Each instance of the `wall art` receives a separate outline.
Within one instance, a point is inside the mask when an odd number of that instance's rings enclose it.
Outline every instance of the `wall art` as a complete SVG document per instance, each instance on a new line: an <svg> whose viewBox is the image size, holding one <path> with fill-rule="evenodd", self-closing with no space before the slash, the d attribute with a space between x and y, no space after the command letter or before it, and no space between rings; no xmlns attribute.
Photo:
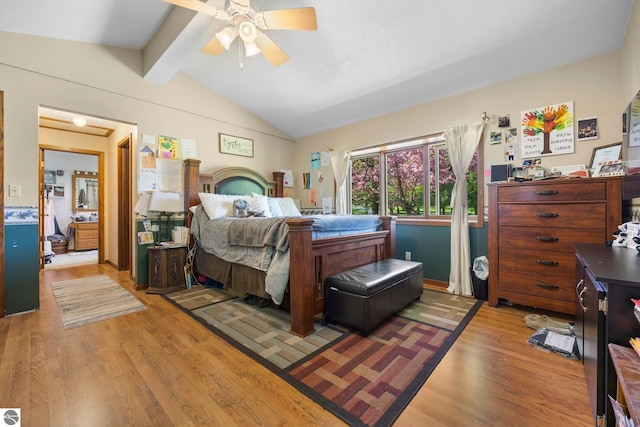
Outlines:
<svg viewBox="0 0 640 427"><path fill-rule="evenodd" d="M589 118L578 119L578 134L577 139L580 141L587 140L598 139L598 121L597 117L591 117Z"/></svg>
<svg viewBox="0 0 640 427"><path fill-rule="evenodd" d="M248 157L253 157L254 153L253 146L253 140L225 134L221 133L219 135L219 149L220 153L236 155Z"/></svg>
<svg viewBox="0 0 640 427"><path fill-rule="evenodd" d="M573 101L531 109L521 112L521 154L522 158L574 153L574 124Z"/></svg>

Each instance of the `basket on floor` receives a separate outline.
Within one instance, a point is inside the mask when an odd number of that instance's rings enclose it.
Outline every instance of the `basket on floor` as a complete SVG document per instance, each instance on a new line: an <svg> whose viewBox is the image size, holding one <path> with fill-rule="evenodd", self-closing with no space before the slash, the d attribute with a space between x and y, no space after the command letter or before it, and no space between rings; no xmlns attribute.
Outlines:
<svg viewBox="0 0 640 427"><path fill-rule="evenodd" d="M69 241L66 239L62 240L56 241L51 241L52 251L56 254L58 255L67 253L68 249L68 245Z"/></svg>

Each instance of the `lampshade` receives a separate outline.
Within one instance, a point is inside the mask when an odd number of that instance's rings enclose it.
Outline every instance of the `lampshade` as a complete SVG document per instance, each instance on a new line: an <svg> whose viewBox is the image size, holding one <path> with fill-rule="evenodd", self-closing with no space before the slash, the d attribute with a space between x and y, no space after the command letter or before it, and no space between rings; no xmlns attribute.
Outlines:
<svg viewBox="0 0 640 427"><path fill-rule="evenodd" d="M256 55L260 53L260 49L258 47L255 42L246 42L245 40L244 45L247 58L248 57Z"/></svg>
<svg viewBox="0 0 640 427"><path fill-rule="evenodd" d="M215 35L215 36L223 47L228 50L231 44L235 39L238 35L238 31L236 27L232 26L227 26L222 30Z"/></svg>
<svg viewBox="0 0 640 427"><path fill-rule="evenodd" d="M252 42L256 39L257 35L257 30L254 24L248 21L245 21L239 24L239 34L242 40L246 42Z"/></svg>
<svg viewBox="0 0 640 427"><path fill-rule="evenodd" d="M180 201L180 197L178 193L164 192L156 191L152 191L148 209L149 211L168 212L183 212L183 207Z"/></svg>

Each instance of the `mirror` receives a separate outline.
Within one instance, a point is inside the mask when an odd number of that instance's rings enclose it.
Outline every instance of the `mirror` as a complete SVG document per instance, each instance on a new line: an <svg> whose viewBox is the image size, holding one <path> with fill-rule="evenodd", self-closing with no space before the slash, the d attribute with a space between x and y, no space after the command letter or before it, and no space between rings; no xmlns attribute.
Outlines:
<svg viewBox="0 0 640 427"><path fill-rule="evenodd" d="M98 210L98 176L97 172L85 172L75 171L72 177L72 211L83 211Z"/></svg>

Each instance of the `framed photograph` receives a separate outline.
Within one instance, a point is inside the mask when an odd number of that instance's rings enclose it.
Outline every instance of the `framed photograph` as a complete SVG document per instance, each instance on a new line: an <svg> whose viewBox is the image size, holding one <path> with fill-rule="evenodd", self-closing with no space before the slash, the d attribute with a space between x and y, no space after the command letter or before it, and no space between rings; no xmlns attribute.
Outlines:
<svg viewBox="0 0 640 427"><path fill-rule="evenodd" d="M45 170L44 173L44 179L45 185L48 184L50 185L55 184L56 180L56 171L50 170Z"/></svg>
<svg viewBox="0 0 640 427"><path fill-rule="evenodd" d="M501 144L503 141L503 132L501 131L491 131L490 134L490 143L491 145L496 144Z"/></svg>
<svg viewBox="0 0 640 427"><path fill-rule="evenodd" d="M219 149L220 153L236 155L248 157L253 157L254 153L253 146L253 140L225 134L219 133Z"/></svg>
<svg viewBox="0 0 640 427"><path fill-rule="evenodd" d="M593 169L593 168L597 167L600 163L604 163L619 160L622 158L622 142L611 144L599 147L595 147L593 150L591 161L589 168Z"/></svg>
<svg viewBox="0 0 640 427"><path fill-rule="evenodd" d="M506 116L499 116L498 119L498 127L502 128L505 127L509 127L510 125L510 116L508 115L504 115Z"/></svg>
<svg viewBox="0 0 640 427"><path fill-rule="evenodd" d="M598 138L598 124L597 117L591 117L589 118L578 119L578 135L577 139L580 141L596 139Z"/></svg>
<svg viewBox="0 0 640 427"><path fill-rule="evenodd" d="M64 185L54 185L53 188L53 197L65 197L65 189Z"/></svg>
<svg viewBox="0 0 640 427"><path fill-rule="evenodd" d="M614 160L601 163L597 166L595 171L592 176L596 177L615 176L625 175L624 165L622 160Z"/></svg>

